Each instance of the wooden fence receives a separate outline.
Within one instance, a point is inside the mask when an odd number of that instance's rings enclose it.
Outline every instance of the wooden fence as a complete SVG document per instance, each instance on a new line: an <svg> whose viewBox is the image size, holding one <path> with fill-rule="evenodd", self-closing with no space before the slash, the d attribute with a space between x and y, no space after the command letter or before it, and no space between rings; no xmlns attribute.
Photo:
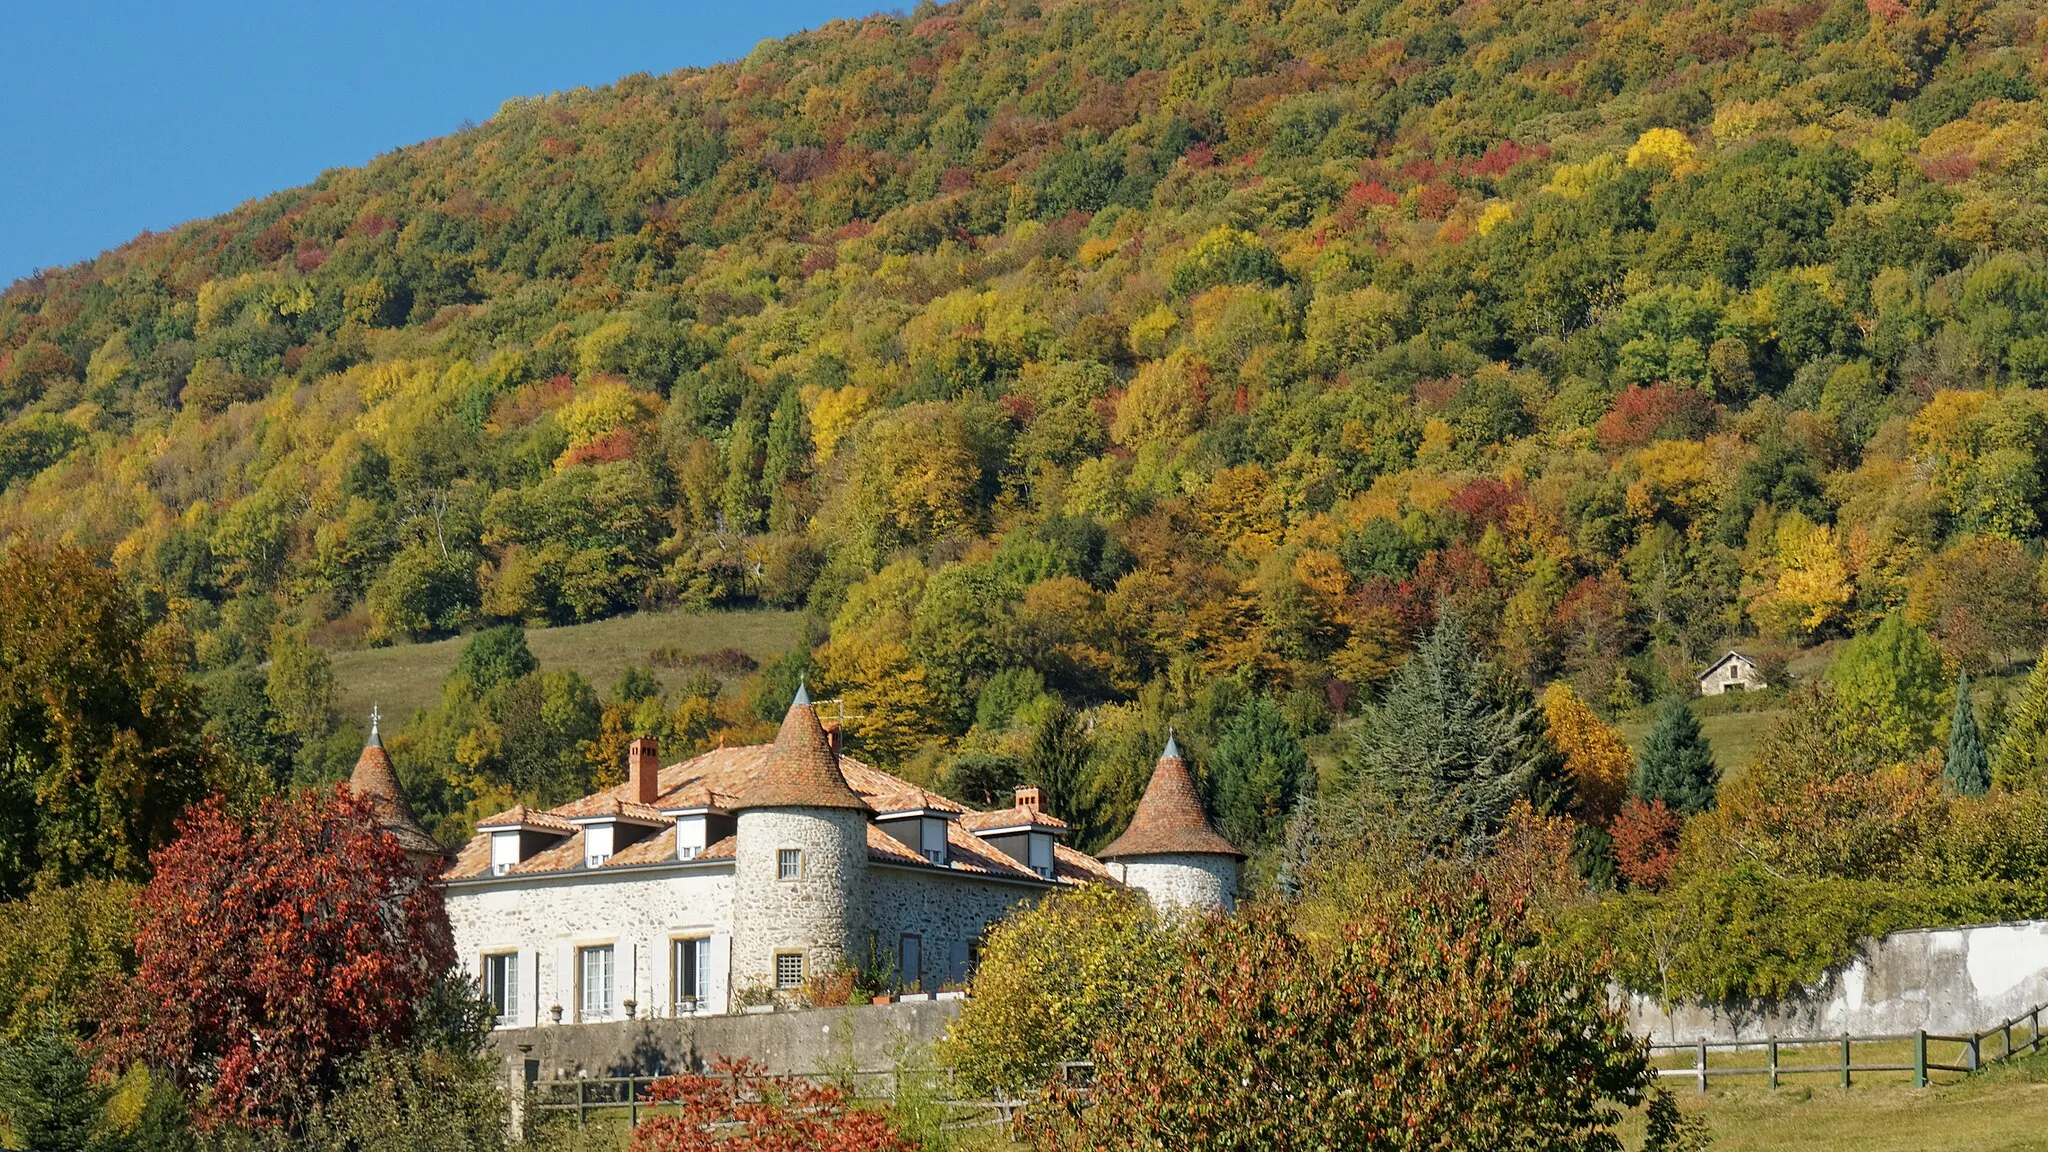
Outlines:
<svg viewBox="0 0 2048 1152"><path fill-rule="evenodd" d="M1931 1072L1969 1073L2043 1047L2042 1018L2048 1003L1982 1032L1953 1036L1925 1032L1820 1038L1769 1038L1759 1041L1699 1041L1688 1043L1652 1043L1650 1047L1653 1059L1661 1054L1692 1054L1693 1066L1659 1068L1660 1077L1693 1079L1703 1094L1714 1077L1765 1076L1771 1088L1778 1088L1783 1077L1798 1075L1827 1075L1839 1077L1840 1087L1848 1088L1857 1074L1912 1072L1915 1087L1927 1087ZM1895 1052L1910 1043L1911 1061L1855 1062L1855 1049L1877 1047ZM1716 1051L1737 1052L1749 1058L1762 1054L1761 1065L1750 1059L1713 1068L1709 1056ZM1955 1046L1960 1063L1945 1063L1929 1059L1929 1044ZM1810 1061L1814 1049L1822 1049L1835 1058L1819 1063L1786 1064L1783 1059L1788 1054ZM1987 1044L1995 1039L1998 1049L1986 1057ZM2015 1032L2024 1029L2025 1039L2015 1042Z"/></svg>
<svg viewBox="0 0 2048 1152"><path fill-rule="evenodd" d="M594 1120L623 1120L630 1126L670 1109L647 1102L643 1093L659 1076L581 1078L570 1080L537 1080L528 1084L526 1107L528 1117L573 1116L580 1127ZM946 1127L962 1130L1011 1124L1026 1103L1023 1099L964 1099L954 1093L951 1069L939 1069L924 1073L902 1073L895 1069L862 1069L858 1070L791 1074L796 1078L817 1081L851 1082L851 1095L857 1102L891 1101L900 1075L925 1075L943 1079L949 1091L943 1105L955 1115Z"/></svg>

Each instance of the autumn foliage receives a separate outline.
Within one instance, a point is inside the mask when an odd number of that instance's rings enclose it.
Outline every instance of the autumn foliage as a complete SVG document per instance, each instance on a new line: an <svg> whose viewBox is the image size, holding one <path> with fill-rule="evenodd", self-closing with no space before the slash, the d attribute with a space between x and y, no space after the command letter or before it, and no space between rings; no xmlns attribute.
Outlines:
<svg viewBox="0 0 2048 1152"><path fill-rule="evenodd" d="M751 1060L721 1058L708 1073L664 1077L648 1087L645 1102L676 1109L645 1121L635 1128L629 1152L913 1152L915 1144L904 1139L883 1113L855 1109L843 1088L790 1077L770 1077L764 1066Z"/></svg>
<svg viewBox="0 0 2048 1152"><path fill-rule="evenodd" d="M1652 890L1662 887L1677 859L1678 834L1683 824L1683 815L1672 809L1660 798L1647 802L1632 796L1622 807L1610 827L1618 871L1629 884L1638 888Z"/></svg>
<svg viewBox="0 0 2048 1152"><path fill-rule="evenodd" d="M137 970L126 1013L108 1036L103 1055L112 1067L140 1061L172 1071L203 1110L201 1120L296 1124L335 1082L340 1059L380 1043L400 1043L410 1036L421 999L455 959L442 898L391 836L375 825L370 807L342 788L267 799L244 819L215 799L197 806L180 821L180 837L153 857L156 874L138 901Z"/></svg>
<svg viewBox="0 0 2048 1152"><path fill-rule="evenodd" d="M1634 1106L1651 1090L1653 1073L1624 1016L1610 1008L1600 976L1578 961L1525 950L1532 938L1518 911L1448 880L1388 898L1349 917L1333 935L1309 934L1275 906L1197 926L1185 962L1167 973L1096 1053L1097 1078L1090 1096L1055 1091L1056 1114L1041 1117L1040 1145L1061 1152L1108 1152L1136 1147L1187 1150L1265 1148L1370 1149L1467 1147L1474 1133L1486 1133L1489 1147L1581 1149L1612 1148L1617 1106Z"/></svg>

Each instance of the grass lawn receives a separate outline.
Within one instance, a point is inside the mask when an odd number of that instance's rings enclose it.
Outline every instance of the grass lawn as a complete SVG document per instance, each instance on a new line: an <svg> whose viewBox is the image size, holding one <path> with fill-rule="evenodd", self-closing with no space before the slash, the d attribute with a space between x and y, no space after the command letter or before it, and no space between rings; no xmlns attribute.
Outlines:
<svg viewBox="0 0 2048 1152"><path fill-rule="evenodd" d="M1946 1077L1949 1082L1916 1091L1907 1081L1871 1075L1846 1092L1830 1083L1771 1089L1759 1083L1738 1088L1715 1087L1703 1097L1682 1080L1667 1080L1686 1112L1704 1117L1712 1133L1714 1152L2015 1152L2048 1148L2048 1058L2037 1057L1991 1068L1970 1078Z"/></svg>
<svg viewBox="0 0 2048 1152"><path fill-rule="evenodd" d="M670 646L688 655L735 647L763 664L787 651L799 638L801 613L776 611L640 613L581 625L527 629L527 642L544 669L574 669L602 694L629 663L647 667L649 650ZM338 693L345 717L364 718L373 704L380 706L388 731L401 729L416 710L433 706L440 698L442 682L456 662L467 638L458 637L435 642L331 653ZM687 671L654 669L666 684L679 680Z"/></svg>
<svg viewBox="0 0 2048 1152"><path fill-rule="evenodd" d="M1716 763L1723 777L1731 777L1745 768L1754 756L1756 746L1763 736L1785 714L1782 709L1759 711L1731 712L1702 716L1700 722L1702 733L1711 745ZM1641 714L1621 722L1618 727L1635 752L1640 753L1654 721L1654 713L1646 708Z"/></svg>

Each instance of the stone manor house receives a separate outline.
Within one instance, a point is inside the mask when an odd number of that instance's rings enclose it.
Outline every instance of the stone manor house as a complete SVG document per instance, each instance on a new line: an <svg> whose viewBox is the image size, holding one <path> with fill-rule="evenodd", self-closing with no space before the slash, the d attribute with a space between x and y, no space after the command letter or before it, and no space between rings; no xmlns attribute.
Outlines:
<svg viewBox="0 0 2048 1152"><path fill-rule="evenodd" d="M840 753L837 725L826 726L801 688L771 745L723 748L663 768L653 739L631 744L626 783L546 811L518 807L486 819L452 858L414 820L374 727L350 782L409 851L440 874L460 960L482 983L504 1027L727 1012L801 987L809 977L853 965L892 972L899 987L930 990L967 979L985 930L1006 913L1063 887L1102 883L1128 885L1167 909L1229 909L1235 898L1241 854L1210 825L1178 747L1169 739L1129 828L1097 858L1068 845L1069 825L1043 809L1037 787L1021 787L1010 809L978 812Z"/></svg>

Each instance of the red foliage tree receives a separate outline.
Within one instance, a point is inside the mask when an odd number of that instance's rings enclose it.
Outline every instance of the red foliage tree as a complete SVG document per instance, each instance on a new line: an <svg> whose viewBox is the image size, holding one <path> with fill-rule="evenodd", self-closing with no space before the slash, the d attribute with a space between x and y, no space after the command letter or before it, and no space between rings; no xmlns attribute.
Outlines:
<svg viewBox="0 0 2048 1152"><path fill-rule="evenodd" d="M112 1066L140 1060L171 1071L195 1099L208 1090L203 1120L296 1124L334 1082L338 1059L378 1043L399 1043L410 1037L423 996L454 962L453 941L440 893L375 819L371 807L342 788L265 799L247 818L234 814L217 797L190 810L180 821L180 837L153 855L154 877L138 901L137 970L124 1013L106 1038L104 1056Z"/></svg>
<svg viewBox="0 0 2048 1152"><path fill-rule="evenodd" d="M1662 887L1677 859L1678 836L1683 824L1682 814L1668 807L1662 798L1646 804L1640 798L1630 797L1612 821L1610 832L1620 873L1634 887L1651 890Z"/></svg>
<svg viewBox="0 0 2048 1152"><path fill-rule="evenodd" d="M915 1145L898 1134L885 1115L852 1108L843 1089L790 1077L769 1077L762 1065L749 1060L720 1058L709 1075L692 1074L664 1077L648 1087L646 1101L653 1105L675 1105L677 1112L644 1121L634 1131L629 1152L913 1152Z"/></svg>
<svg viewBox="0 0 2048 1152"><path fill-rule="evenodd" d="M1611 451L1644 445L1659 437L1699 438L1712 428L1715 413L1712 400L1698 389L1679 384L1656 383L1646 387L1631 385L1616 397L1609 411L1600 419L1595 430L1600 442Z"/></svg>

